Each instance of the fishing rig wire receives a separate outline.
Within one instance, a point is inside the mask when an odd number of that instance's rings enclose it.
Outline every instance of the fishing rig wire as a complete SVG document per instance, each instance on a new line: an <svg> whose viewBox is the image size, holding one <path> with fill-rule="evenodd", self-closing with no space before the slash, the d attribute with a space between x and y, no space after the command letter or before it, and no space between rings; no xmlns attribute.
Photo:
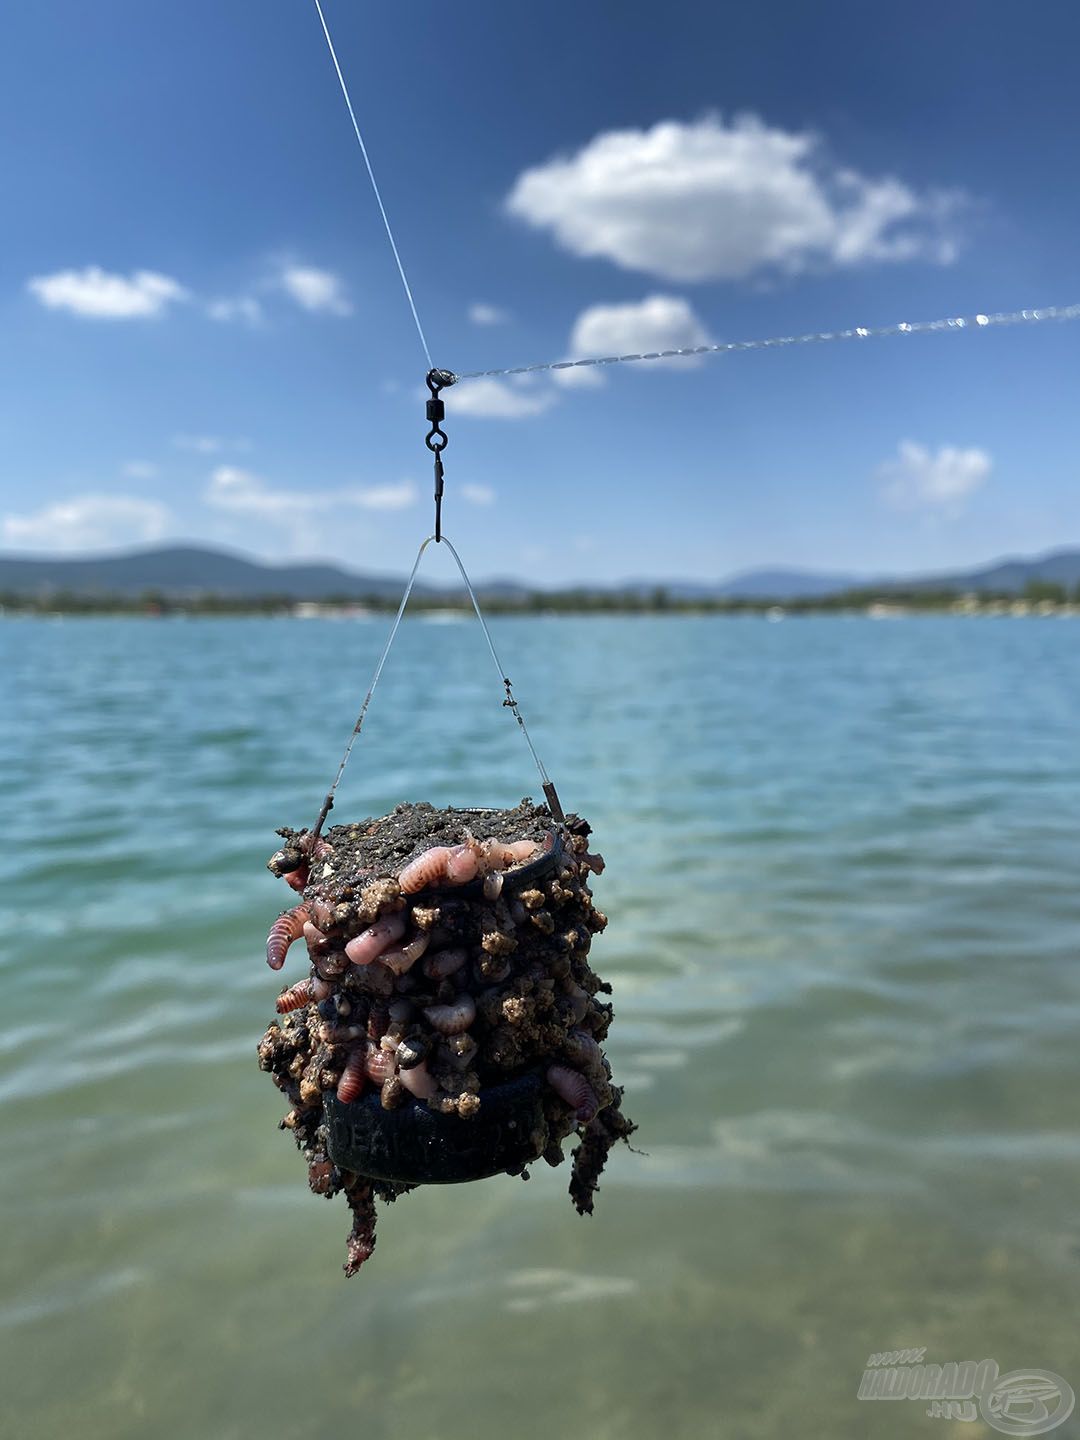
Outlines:
<svg viewBox="0 0 1080 1440"><path fill-rule="evenodd" d="M543 790L553 817L557 823L564 823L565 817L556 790L536 749L512 689L512 684L499 657L493 638L481 610L474 588L456 548L445 534L438 538L433 534L425 539L420 546L395 616L356 721L314 827L314 836L318 837L331 808L354 745L361 732L367 712L397 634L415 583L422 559L429 546L434 543L444 544L454 559L481 628L506 697L502 702L504 707L510 709L525 739L540 777Z"/></svg>

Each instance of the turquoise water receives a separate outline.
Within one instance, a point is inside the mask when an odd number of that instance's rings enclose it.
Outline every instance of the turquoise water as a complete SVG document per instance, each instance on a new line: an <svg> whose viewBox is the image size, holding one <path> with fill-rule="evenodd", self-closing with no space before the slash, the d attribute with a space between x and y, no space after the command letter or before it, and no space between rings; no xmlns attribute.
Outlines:
<svg viewBox="0 0 1080 1440"><path fill-rule="evenodd" d="M860 1403L856 1391L869 1352L921 1345L935 1361L981 1359L1058 1371L1079 1389L1080 1131L1080 626L1058 620L564 619L496 622L520 701L566 805L589 816L609 868L594 888L611 921L593 961L615 983L616 1022L608 1050L647 1155L616 1152L591 1219L577 1218L565 1193L569 1168L410 1195L381 1213L377 1254L355 1281L342 1278L344 1207L311 1197L292 1141L275 1129L283 1103L253 1059L278 986L261 953L285 893L263 868L278 825L313 821L383 637L384 623L99 620L0 624L5 723L0 748L6 829L0 1052L0 1433L11 1436L239 1440L362 1434L368 1440L849 1436L992 1435L982 1426L927 1419L923 1403ZM474 626L406 623L343 787L338 815L380 813L403 799L503 805L538 787Z"/></svg>

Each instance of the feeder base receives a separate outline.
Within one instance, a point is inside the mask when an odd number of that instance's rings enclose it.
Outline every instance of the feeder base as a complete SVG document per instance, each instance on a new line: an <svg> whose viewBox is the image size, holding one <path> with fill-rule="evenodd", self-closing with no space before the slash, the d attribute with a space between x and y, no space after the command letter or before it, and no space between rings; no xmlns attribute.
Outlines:
<svg viewBox="0 0 1080 1440"><path fill-rule="evenodd" d="M351 1103L343 1103L330 1093L324 1096L328 1155L338 1168L375 1179L410 1185L464 1183L506 1172L514 1173L541 1157L549 1137L543 1109L541 1075L533 1070L480 1092L480 1113L469 1119L433 1111L424 1103L414 1099L394 1110L383 1109L378 1093L370 1093Z"/></svg>

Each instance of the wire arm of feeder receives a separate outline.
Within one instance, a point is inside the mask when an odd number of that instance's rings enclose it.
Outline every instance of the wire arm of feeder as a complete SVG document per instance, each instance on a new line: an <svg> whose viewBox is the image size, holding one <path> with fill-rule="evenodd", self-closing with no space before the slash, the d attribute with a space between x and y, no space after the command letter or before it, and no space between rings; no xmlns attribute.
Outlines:
<svg viewBox="0 0 1080 1440"><path fill-rule="evenodd" d="M505 694L502 706L510 710L522 733L540 777L543 791L553 818L557 824L565 824L566 818L554 784L550 778L533 742L513 691L510 677L506 674L480 606L474 588L456 549L447 536L431 534L420 546L389 633L333 781L324 801L313 831L314 836L318 837L335 800L336 793L355 743L361 732L370 704L397 635L425 552L432 543L442 543L452 555L478 620ZM439 463L438 450L444 447L436 446L436 467Z"/></svg>

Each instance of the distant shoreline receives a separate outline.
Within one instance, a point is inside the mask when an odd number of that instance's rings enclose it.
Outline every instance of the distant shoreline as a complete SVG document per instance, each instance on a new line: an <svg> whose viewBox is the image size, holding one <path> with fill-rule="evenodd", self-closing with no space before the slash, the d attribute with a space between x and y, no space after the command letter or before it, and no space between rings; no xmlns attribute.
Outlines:
<svg viewBox="0 0 1080 1440"><path fill-rule="evenodd" d="M725 599L683 600L659 592L646 596L569 593L532 595L525 602L480 596L485 613L508 618L639 616L761 618L774 621L805 616L861 617L881 620L930 615L997 618L1080 618L1080 596L1068 597L1062 587L1034 583L1023 596L912 592L907 594L854 592L789 600ZM362 604L353 601L297 602L276 597L259 599L212 596L173 598L147 594L140 597L55 595L30 598L10 595L0 598L0 619L121 618L154 620L168 618L286 618L306 621L322 619L362 621L394 614L398 605L378 598ZM469 604L453 604L445 600L415 599L405 617L431 623L452 622L472 616Z"/></svg>

